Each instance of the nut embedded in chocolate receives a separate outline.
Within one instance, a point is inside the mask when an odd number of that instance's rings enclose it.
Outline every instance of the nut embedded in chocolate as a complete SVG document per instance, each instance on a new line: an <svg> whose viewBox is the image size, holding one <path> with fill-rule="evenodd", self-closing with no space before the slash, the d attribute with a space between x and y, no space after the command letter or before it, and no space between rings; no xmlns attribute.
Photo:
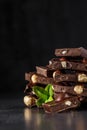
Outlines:
<svg viewBox="0 0 87 130"><path fill-rule="evenodd" d="M33 74L31 77L31 81L34 83L38 82L37 81L37 75Z"/></svg>
<svg viewBox="0 0 87 130"><path fill-rule="evenodd" d="M78 82L87 82L87 75L85 74L78 74Z"/></svg>
<svg viewBox="0 0 87 130"><path fill-rule="evenodd" d="M67 52L67 50L64 50L61 52L64 56Z"/></svg>
<svg viewBox="0 0 87 130"><path fill-rule="evenodd" d="M74 91L78 94L82 94L83 92L83 86L81 85L77 85L74 87Z"/></svg>
<svg viewBox="0 0 87 130"><path fill-rule="evenodd" d="M57 73L58 75L62 73L58 70L56 71L54 71L53 73L53 77L54 79Z"/></svg>
<svg viewBox="0 0 87 130"><path fill-rule="evenodd" d="M65 105L70 106L71 106L72 102L68 100L66 102L65 100Z"/></svg>
<svg viewBox="0 0 87 130"><path fill-rule="evenodd" d="M67 65L66 61L61 61L61 64L64 69L65 67L66 69Z"/></svg>
<svg viewBox="0 0 87 130"><path fill-rule="evenodd" d="M86 59L87 59L87 50L85 48L81 47L77 48L67 48L59 49L55 49L55 55L57 56L61 56L59 57L63 56L74 57L82 57Z"/></svg>
<svg viewBox="0 0 87 130"><path fill-rule="evenodd" d="M24 98L24 102L26 106L30 107L35 106L36 102L36 99L34 97L30 96L25 96Z"/></svg>

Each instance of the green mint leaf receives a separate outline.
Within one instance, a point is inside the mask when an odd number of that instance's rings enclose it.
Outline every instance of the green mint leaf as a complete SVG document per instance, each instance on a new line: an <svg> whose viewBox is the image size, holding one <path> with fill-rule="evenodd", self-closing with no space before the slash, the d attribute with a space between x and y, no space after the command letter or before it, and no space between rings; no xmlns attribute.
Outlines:
<svg viewBox="0 0 87 130"><path fill-rule="evenodd" d="M37 97L43 99L44 101L48 99L48 94L46 90L45 92L45 89L41 87L37 86L34 86L33 89L34 94L35 93Z"/></svg>
<svg viewBox="0 0 87 130"><path fill-rule="evenodd" d="M38 106L38 107L42 105L42 103L46 102L41 98L37 99L36 105Z"/></svg>
<svg viewBox="0 0 87 130"><path fill-rule="evenodd" d="M44 88L37 86L33 86L33 91L36 95L38 98L36 104L37 106L41 106L43 102L44 103L45 103L49 102L53 100L53 88L51 87L54 87L50 84L49 84Z"/></svg>
<svg viewBox="0 0 87 130"><path fill-rule="evenodd" d="M53 95L53 86L54 85L48 84L45 89L45 92L46 90L48 94L51 98Z"/></svg>
<svg viewBox="0 0 87 130"><path fill-rule="evenodd" d="M52 96L50 96L46 101L45 99L45 103L50 102L54 100Z"/></svg>

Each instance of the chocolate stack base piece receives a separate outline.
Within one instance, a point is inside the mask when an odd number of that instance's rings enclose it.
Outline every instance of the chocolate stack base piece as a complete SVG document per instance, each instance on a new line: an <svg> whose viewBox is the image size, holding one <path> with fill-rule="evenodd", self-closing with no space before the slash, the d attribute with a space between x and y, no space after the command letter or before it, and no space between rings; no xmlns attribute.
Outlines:
<svg viewBox="0 0 87 130"><path fill-rule="evenodd" d="M35 103L38 98L33 92L32 87L36 85L40 87L47 87L45 86L52 83L54 95L53 96L53 101L45 103L43 103L41 107L43 107L46 113L56 113L77 108L81 106L79 105L87 102L87 62L87 50L82 47L78 48L69 48L55 49L55 53L56 57L50 60L49 59L48 65L44 66L36 66L36 71L34 72L25 73L25 81L26 79L29 83L26 86L25 91L24 91L26 95L24 98L24 103L29 107L35 106L36 105Z"/></svg>

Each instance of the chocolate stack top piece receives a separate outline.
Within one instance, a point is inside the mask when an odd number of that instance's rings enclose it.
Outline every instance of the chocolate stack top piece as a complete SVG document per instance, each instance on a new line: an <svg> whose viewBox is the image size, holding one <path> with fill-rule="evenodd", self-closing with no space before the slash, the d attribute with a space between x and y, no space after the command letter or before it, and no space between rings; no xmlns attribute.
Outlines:
<svg viewBox="0 0 87 130"><path fill-rule="evenodd" d="M61 112L70 109L79 107L80 104L87 98L87 50L82 47L78 47L80 48L69 48L55 49L55 53L56 57L49 60L48 65L44 66L36 66L36 71L34 72L25 73L25 80L29 81L28 85L27 83L27 88L30 92L26 94L30 97L30 93L33 93L31 88L36 85L36 86L43 87L43 89L46 85L50 84L54 87L52 88L54 93L53 98L54 100L51 102L48 101L48 102L42 104L43 109L44 107L45 112L49 113L56 112ZM66 96L61 96L63 95L68 95ZM61 98L62 97L64 98Z"/></svg>
<svg viewBox="0 0 87 130"><path fill-rule="evenodd" d="M74 57L82 57L87 59L87 50L82 47L78 48L67 48L59 49L55 49L55 55L60 57L64 57L62 56L67 57L65 56Z"/></svg>

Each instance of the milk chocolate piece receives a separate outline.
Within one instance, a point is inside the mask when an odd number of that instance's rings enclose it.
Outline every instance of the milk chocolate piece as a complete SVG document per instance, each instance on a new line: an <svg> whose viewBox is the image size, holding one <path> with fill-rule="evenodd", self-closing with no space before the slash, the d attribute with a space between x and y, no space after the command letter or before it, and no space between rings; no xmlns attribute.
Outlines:
<svg viewBox="0 0 87 130"><path fill-rule="evenodd" d="M68 98L58 102L54 101L53 101L46 103L43 104L43 107L46 113L56 113L65 111L69 109L78 108L76 107L80 106L80 102L78 97L77 96L73 96L73 97Z"/></svg>
<svg viewBox="0 0 87 130"><path fill-rule="evenodd" d="M25 78L26 76L26 80L27 80L33 84L43 84L41 85L53 84L54 82L53 78L44 77L44 76L34 73L30 73L32 72L24 74L26 75Z"/></svg>
<svg viewBox="0 0 87 130"><path fill-rule="evenodd" d="M53 74L54 81L57 82L65 82L63 81L70 82L83 82L87 83L87 74L82 73L74 74L59 74L56 70Z"/></svg>
<svg viewBox="0 0 87 130"><path fill-rule="evenodd" d="M65 57L69 56L74 57L78 57L76 56L81 57L82 57L87 59L87 50L82 47L78 48L67 48L59 49L55 49L55 55L61 57L65 56Z"/></svg>
<svg viewBox="0 0 87 130"><path fill-rule="evenodd" d="M40 66L41 67L37 66L36 65L37 74L44 75L42 76L48 77L52 77L53 75L54 70L52 69L50 69L46 67Z"/></svg>
<svg viewBox="0 0 87 130"><path fill-rule="evenodd" d="M69 69L78 71L82 71L87 72L87 64L76 62L63 61L59 62L61 61L55 61L51 64L47 65L48 68L56 70L57 69L61 70L64 69L68 70Z"/></svg>
<svg viewBox="0 0 87 130"><path fill-rule="evenodd" d="M74 86L63 86L59 84L55 85L53 85L53 88L54 92L58 92L59 94L59 92L68 93L68 94L82 96L87 97L87 89L84 85L80 85L78 84Z"/></svg>

